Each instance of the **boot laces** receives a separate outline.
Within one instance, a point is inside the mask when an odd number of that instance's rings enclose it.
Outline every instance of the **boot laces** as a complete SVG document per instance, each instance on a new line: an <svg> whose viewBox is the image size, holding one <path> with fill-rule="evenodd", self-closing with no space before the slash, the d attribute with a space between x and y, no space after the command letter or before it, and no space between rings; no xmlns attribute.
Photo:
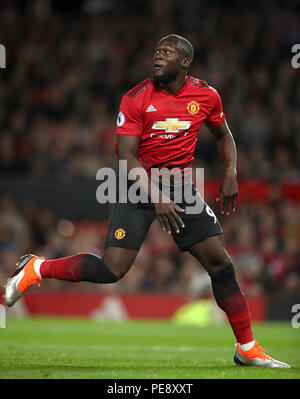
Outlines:
<svg viewBox="0 0 300 399"><path fill-rule="evenodd" d="M253 348L248 351L247 356L248 357L255 358L257 357L263 359L272 360L272 357L271 357L264 352L264 348L260 347L258 342L256 342Z"/></svg>

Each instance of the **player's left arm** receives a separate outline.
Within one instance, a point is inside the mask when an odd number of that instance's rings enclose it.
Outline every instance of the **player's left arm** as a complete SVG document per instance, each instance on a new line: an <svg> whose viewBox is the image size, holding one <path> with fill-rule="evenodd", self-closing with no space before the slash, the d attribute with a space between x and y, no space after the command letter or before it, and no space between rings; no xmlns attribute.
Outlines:
<svg viewBox="0 0 300 399"><path fill-rule="evenodd" d="M213 126L206 120L206 125L216 139L217 148L220 156L224 163L225 167L224 175L221 182L218 196L216 201L222 200L221 206L221 210L222 214L226 213L228 216L230 211L230 205L235 212L236 203L238 195L237 173L236 166L237 155L235 142L232 134L225 119L221 124L217 126Z"/></svg>

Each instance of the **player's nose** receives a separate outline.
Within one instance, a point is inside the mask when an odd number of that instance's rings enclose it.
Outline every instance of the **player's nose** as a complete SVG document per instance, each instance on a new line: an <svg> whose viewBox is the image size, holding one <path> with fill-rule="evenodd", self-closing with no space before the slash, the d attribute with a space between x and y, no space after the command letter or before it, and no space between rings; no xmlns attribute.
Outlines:
<svg viewBox="0 0 300 399"><path fill-rule="evenodd" d="M153 64L156 64L161 65L163 62L163 58L161 56L157 55L156 55L153 60Z"/></svg>
<svg viewBox="0 0 300 399"><path fill-rule="evenodd" d="M161 53L160 52L156 52L154 55L154 61L161 61L162 59Z"/></svg>

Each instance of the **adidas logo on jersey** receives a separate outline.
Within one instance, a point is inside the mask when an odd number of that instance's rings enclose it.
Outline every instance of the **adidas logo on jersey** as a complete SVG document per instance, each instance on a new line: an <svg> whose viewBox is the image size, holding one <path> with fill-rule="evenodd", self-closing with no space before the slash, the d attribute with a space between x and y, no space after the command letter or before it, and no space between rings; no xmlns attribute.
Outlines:
<svg viewBox="0 0 300 399"><path fill-rule="evenodd" d="M146 112L153 112L157 111L153 105L151 103L146 110Z"/></svg>

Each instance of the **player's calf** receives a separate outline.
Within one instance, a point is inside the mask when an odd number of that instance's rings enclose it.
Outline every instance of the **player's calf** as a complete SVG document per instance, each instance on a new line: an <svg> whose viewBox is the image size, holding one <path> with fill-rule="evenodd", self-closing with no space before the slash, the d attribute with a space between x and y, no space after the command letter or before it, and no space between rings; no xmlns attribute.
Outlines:
<svg viewBox="0 0 300 399"><path fill-rule="evenodd" d="M84 281L96 283L114 283L119 279L109 268L105 263L102 257L91 253L79 253L72 256L50 260L46 260L41 266L40 272L42 278L54 278L66 281L77 282Z"/></svg>
<svg viewBox="0 0 300 399"><path fill-rule="evenodd" d="M238 283L236 279L233 265L229 264L221 269L217 272L211 275L212 288L217 304L226 314L231 325L234 334L239 344L247 344L254 341L251 326L251 319L250 314L245 296L241 291Z"/></svg>

